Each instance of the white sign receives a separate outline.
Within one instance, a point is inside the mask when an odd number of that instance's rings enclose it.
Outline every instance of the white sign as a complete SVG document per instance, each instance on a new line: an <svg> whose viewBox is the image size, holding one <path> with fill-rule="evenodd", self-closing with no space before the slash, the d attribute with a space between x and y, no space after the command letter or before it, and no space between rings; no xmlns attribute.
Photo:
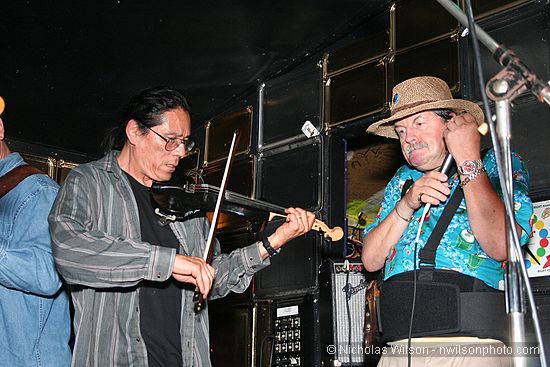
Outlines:
<svg viewBox="0 0 550 367"><path fill-rule="evenodd" d="M533 203L534 210L534 214L532 226L532 234L524 254L525 259L525 263L529 277L536 277L550 275L550 248L549 244L550 240L550 200L542 201L541 202Z"/></svg>

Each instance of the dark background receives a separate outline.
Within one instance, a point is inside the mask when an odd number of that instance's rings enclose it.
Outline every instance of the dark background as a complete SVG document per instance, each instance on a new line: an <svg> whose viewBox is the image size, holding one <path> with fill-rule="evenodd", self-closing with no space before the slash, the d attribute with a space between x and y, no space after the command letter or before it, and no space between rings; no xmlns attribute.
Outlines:
<svg viewBox="0 0 550 367"><path fill-rule="evenodd" d="M6 109L3 115L8 137L91 155L99 155L99 143L105 129L113 124L129 97L144 88L155 85L171 85L184 90L192 105L192 121L195 129L245 96L255 91L260 82L290 70L312 55L329 47L386 8L388 0L268 1L170 1L118 0L80 1L58 0L4 1L0 12L0 94L6 101Z"/></svg>

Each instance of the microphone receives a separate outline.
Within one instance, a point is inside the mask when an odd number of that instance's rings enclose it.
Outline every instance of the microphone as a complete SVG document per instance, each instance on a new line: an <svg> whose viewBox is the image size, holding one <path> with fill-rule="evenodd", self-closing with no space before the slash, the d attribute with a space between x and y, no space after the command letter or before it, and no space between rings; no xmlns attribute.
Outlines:
<svg viewBox="0 0 550 367"><path fill-rule="evenodd" d="M451 167L454 162L454 159L450 153L447 153L447 154L442 165L440 169L440 172L446 175L447 175Z"/></svg>
<svg viewBox="0 0 550 367"><path fill-rule="evenodd" d="M447 175L451 167L454 162L454 159L450 153L447 153L447 154L440 169L440 172ZM421 218L425 217L428 212L430 209L432 204L430 203L426 203L425 207L422 214Z"/></svg>

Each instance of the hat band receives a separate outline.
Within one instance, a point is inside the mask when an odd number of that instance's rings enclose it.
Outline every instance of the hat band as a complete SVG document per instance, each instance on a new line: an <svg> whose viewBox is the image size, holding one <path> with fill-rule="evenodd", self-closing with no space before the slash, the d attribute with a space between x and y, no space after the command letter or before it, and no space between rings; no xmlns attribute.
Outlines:
<svg viewBox="0 0 550 367"><path fill-rule="evenodd" d="M393 108L391 114L392 116L404 110L416 107L421 105L430 103L435 102L437 102L437 100L425 100L421 101L417 101L419 102L412 103L397 107L398 108Z"/></svg>

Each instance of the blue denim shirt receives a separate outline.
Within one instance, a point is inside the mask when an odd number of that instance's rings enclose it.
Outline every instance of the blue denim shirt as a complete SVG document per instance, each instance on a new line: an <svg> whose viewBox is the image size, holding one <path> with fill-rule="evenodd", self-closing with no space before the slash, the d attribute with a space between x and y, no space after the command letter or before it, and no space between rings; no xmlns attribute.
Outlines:
<svg viewBox="0 0 550 367"><path fill-rule="evenodd" d="M38 174L28 177L8 193L0 199L0 365L13 367L44 366L59 367L70 366L71 352L68 344L70 335L70 323L68 297L63 288L53 260L47 217L58 190L58 185L47 176ZM15 167L25 163L19 154L13 153L0 161L0 177Z"/></svg>

